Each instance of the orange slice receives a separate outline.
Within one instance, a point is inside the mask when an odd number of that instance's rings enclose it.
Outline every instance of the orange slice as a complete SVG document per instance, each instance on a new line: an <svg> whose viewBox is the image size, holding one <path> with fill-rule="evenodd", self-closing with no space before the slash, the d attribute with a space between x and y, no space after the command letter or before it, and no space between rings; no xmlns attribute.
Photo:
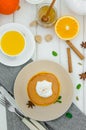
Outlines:
<svg viewBox="0 0 86 130"><path fill-rule="evenodd" d="M79 31L79 24L78 19L77 21L74 17L68 16L64 16L60 18L59 18L56 23L55 26L55 31L58 37L64 40L68 40L72 39L76 37Z"/></svg>

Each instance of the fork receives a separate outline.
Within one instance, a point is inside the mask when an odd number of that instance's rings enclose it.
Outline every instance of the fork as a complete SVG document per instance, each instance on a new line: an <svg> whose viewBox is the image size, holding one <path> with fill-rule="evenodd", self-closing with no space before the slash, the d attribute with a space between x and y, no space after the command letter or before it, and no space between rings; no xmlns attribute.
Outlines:
<svg viewBox="0 0 86 130"><path fill-rule="evenodd" d="M14 98L13 100L13 95L10 94L10 92L1 86L0 87L0 93L2 97L3 95L4 99L4 101L5 99L7 103L8 102L14 109L14 110L18 113L16 114L21 116L20 119L24 122L26 122L24 123L29 127L33 125L32 124L36 127L35 129L32 129L32 126L31 129L32 130L35 130L37 128L37 130L46 130L46 127L45 129L46 125L45 127L39 122L30 118L25 117L21 110L20 111L20 107L19 109L18 106L16 104ZM29 126L28 125L28 121L30 123ZM11 98L11 96L12 96L12 97ZM11 111L12 113L12 110ZM30 124L31 124L31 125L30 126Z"/></svg>
<svg viewBox="0 0 86 130"><path fill-rule="evenodd" d="M40 127L39 129L37 126L37 122L32 120L33 122L34 123L31 122L19 113L7 100L2 96L1 98L0 96L0 105L1 103L4 107L7 106L7 109L11 112L15 113L19 118L20 116L21 121L28 127L31 129L29 130L45 130L47 129ZM36 123L36 125L33 124ZM38 125L39 127L39 122ZM43 129L40 129L41 128Z"/></svg>
<svg viewBox="0 0 86 130"><path fill-rule="evenodd" d="M4 107L8 107L6 108L11 112L15 113L17 115L21 118L21 116L24 116L19 113L18 115L18 113L12 105L2 96L0 98L0 104L4 106Z"/></svg>

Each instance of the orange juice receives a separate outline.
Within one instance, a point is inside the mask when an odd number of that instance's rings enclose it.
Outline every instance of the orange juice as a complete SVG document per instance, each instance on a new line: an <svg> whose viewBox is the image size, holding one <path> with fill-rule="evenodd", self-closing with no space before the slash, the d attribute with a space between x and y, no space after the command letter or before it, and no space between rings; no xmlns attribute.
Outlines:
<svg viewBox="0 0 86 130"><path fill-rule="evenodd" d="M3 52L7 55L11 56L15 56L22 52L24 48L25 44L25 40L23 35L19 32L15 31L9 31L5 33L4 34L1 39L1 44L0 42L1 46L0 44L1 48L2 52Z"/></svg>

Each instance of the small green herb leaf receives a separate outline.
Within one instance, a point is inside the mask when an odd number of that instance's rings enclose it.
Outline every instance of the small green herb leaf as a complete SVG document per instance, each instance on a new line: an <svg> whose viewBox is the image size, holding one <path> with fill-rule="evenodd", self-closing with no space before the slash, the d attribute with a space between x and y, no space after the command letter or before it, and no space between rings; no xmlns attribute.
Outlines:
<svg viewBox="0 0 86 130"><path fill-rule="evenodd" d="M55 56L59 55L58 54L56 51L52 51L52 55Z"/></svg>
<svg viewBox="0 0 86 130"><path fill-rule="evenodd" d="M62 101L57 100L57 102L62 103Z"/></svg>
<svg viewBox="0 0 86 130"><path fill-rule="evenodd" d="M67 112L69 113L66 113L66 117L70 119L73 117L71 113Z"/></svg>
<svg viewBox="0 0 86 130"><path fill-rule="evenodd" d="M56 99L55 104L57 102L62 103L61 98L62 100L62 96L59 96L57 100Z"/></svg>
<svg viewBox="0 0 86 130"><path fill-rule="evenodd" d="M62 99L62 96L60 96L59 95L58 100Z"/></svg>
<svg viewBox="0 0 86 130"><path fill-rule="evenodd" d="M76 87L76 89L80 89L81 88L81 84L78 84Z"/></svg>
<svg viewBox="0 0 86 130"><path fill-rule="evenodd" d="M79 101L79 97L77 96L76 95L76 100Z"/></svg>
<svg viewBox="0 0 86 130"><path fill-rule="evenodd" d="M78 62L79 65L82 65L82 63Z"/></svg>

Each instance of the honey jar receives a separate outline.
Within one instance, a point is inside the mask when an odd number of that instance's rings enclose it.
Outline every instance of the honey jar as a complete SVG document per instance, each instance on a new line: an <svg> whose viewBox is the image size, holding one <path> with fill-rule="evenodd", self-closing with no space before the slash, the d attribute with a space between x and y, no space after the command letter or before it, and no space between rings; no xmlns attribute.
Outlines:
<svg viewBox="0 0 86 130"><path fill-rule="evenodd" d="M44 14L45 16L49 8L49 4L47 3L48 4L44 4L46 3L39 5L37 15L37 19L39 24L44 27L52 27L50 26L54 25L55 21L56 23L57 17L57 12L55 7L51 8L51 9L48 15L48 21L46 22L42 20L42 16L43 18Z"/></svg>

